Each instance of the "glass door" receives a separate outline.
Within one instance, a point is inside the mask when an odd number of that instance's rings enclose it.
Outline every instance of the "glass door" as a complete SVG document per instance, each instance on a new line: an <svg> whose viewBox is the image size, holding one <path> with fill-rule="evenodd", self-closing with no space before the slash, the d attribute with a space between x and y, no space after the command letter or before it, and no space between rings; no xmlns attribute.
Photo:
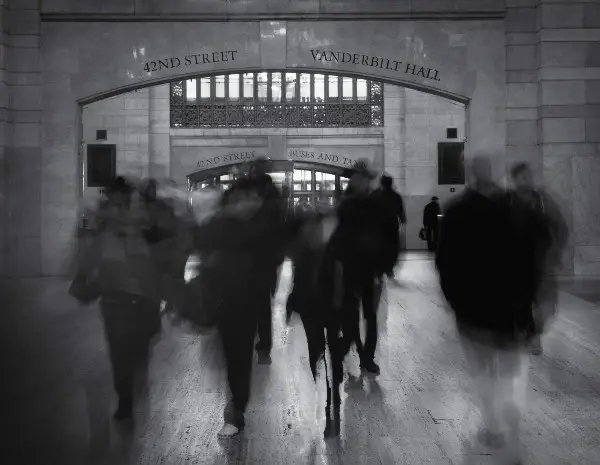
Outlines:
<svg viewBox="0 0 600 465"><path fill-rule="evenodd" d="M295 207L300 203L305 206L312 207L316 204L315 203L313 188L313 172L309 169L294 169L292 177L293 181L292 188L293 196L293 206Z"/></svg>
<svg viewBox="0 0 600 465"><path fill-rule="evenodd" d="M340 176L339 179L339 190L340 194L344 192L347 188L349 183L349 178L342 176Z"/></svg>
<svg viewBox="0 0 600 465"><path fill-rule="evenodd" d="M219 185L222 190L225 191L230 188L233 184L237 177L233 174L231 173L227 173L229 174L224 174L220 176L219 177Z"/></svg>
<svg viewBox="0 0 600 465"><path fill-rule="evenodd" d="M280 172L271 172L267 173L272 179L274 185L282 192L285 190L286 178L286 173L287 172L284 171Z"/></svg>
<svg viewBox="0 0 600 465"><path fill-rule="evenodd" d="M331 173L320 171L315 171L315 203L317 208L321 211L327 211L334 207L336 198L336 175Z"/></svg>

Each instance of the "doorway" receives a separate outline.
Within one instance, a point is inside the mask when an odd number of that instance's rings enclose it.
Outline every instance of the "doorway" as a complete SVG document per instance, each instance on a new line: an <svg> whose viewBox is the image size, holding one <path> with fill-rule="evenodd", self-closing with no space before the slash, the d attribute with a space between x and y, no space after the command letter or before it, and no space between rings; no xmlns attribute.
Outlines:
<svg viewBox="0 0 600 465"><path fill-rule="evenodd" d="M294 208L298 203L302 202L319 211L326 211L335 207L341 195L348 185L350 174L344 169L321 164L290 162L272 162L268 173L271 177L275 185L279 188L289 207ZM235 180L245 175L245 167L240 164L199 171L188 176L188 185L192 191L215 187L227 190Z"/></svg>

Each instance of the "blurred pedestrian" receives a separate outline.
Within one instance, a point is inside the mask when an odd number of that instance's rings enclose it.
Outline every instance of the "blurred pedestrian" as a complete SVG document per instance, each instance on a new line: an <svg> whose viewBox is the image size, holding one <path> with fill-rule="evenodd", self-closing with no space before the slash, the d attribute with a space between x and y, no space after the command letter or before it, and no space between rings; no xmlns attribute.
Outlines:
<svg viewBox="0 0 600 465"><path fill-rule="evenodd" d="M160 287L162 300L166 303L165 309L168 313L173 311L177 305L181 305L180 299L185 281L185 267L191 251L192 242L191 238L192 216L185 199L180 199L181 195L177 189L168 183L163 186L153 179L148 179L139 187L149 221L148 226L144 231L145 236L150 246L151 255L160 274Z"/></svg>
<svg viewBox="0 0 600 465"><path fill-rule="evenodd" d="M267 263L271 273L270 292L270 299L264 301L269 303L262 310L259 316L258 329L258 341L255 348L259 356L259 364L271 364L270 354L273 346L272 323L272 301L277 290L278 285L280 268L285 258L285 250L287 238L285 233L286 229L286 214L282 194L274 183L271 177L267 172L269 165L267 159L259 159L251 164L247 178L243 181L245 186L257 194L262 201L261 211L277 233L273 237L274 241L269 249L264 251L263 259Z"/></svg>
<svg viewBox="0 0 600 465"><path fill-rule="evenodd" d="M386 275L390 278L394 278L394 270L401 248L400 231L406 224L406 214L402 197L393 187L393 179L388 175L384 174L380 180L380 187L373 194L376 203L380 205L383 225L383 239L385 248L383 260L385 261L384 267Z"/></svg>
<svg viewBox="0 0 600 465"><path fill-rule="evenodd" d="M515 186L509 193L512 212L518 239L519 253L524 257L529 257L533 264L535 272L535 285L538 290L534 307L535 327L535 336L531 342L530 350L533 355L539 355L543 354L542 335L549 322L557 313L558 286L555 275L559 273L562 260L562 255L568 239L568 227L558 205L548 192L534 185L532 171L528 163L516 163L511 170L511 177Z"/></svg>
<svg viewBox="0 0 600 465"><path fill-rule="evenodd" d="M337 208L338 223L330 244L334 259L342 269L343 285L343 353L348 353L352 345L356 345L362 369L373 374L379 374L380 369L374 360L378 337L377 320L377 309L381 292L381 280L385 267L382 258L384 254L382 220L377 204L371 195L370 184L375 177L367 162L362 160L354 166L354 172ZM366 339L363 346L360 334L360 316L361 303L363 316L366 322Z"/></svg>
<svg viewBox="0 0 600 465"><path fill-rule="evenodd" d="M337 267L330 241L331 234L335 229L336 219L334 215L325 216L317 212L306 212L299 220L301 221L291 248L291 257L294 265L293 286L289 301L294 303L288 306L288 312L297 312L301 317L306 336L309 356L309 366L316 383L317 379L319 361L324 360L327 393L325 437L338 434L340 430L340 385L343 380L343 348L339 334L343 327L342 288L341 270ZM326 359L329 351L329 360Z"/></svg>
<svg viewBox="0 0 600 465"><path fill-rule="evenodd" d="M265 199L256 192L255 184L246 178L238 180L223 196L220 210L198 229L195 246L199 253L210 255L210 262L201 264L209 267L210 273L205 273L210 283L208 288L219 306L218 327L224 350L231 397L224 411L224 426L218 434L223 437L236 436L245 426L245 413L250 397L250 391L254 342L260 320L263 316L266 308L270 309L270 296L273 277L273 244L280 241L281 230L274 226L272 213L265 204Z"/></svg>
<svg viewBox="0 0 600 465"><path fill-rule="evenodd" d="M510 207L506 194L492 181L490 161L486 158L477 156L471 163L471 178L468 188L449 205L442 220L440 240L436 261L442 290L454 313L463 348L473 376L483 422L479 437L487 445L497 447L505 446L512 463L519 464L519 443L520 417L525 400L528 367L527 346L533 335L533 306L535 295L534 271L532 262L520 254L517 247Z"/></svg>
<svg viewBox="0 0 600 465"><path fill-rule="evenodd" d="M89 284L93 282L98 291L102 316L111 363L115 390L118 396L118 406L114 418L121 420L129 418L133 415L135 378L137 373L143 372L147 366L151 339L160 331L160 296L158 292L158 275L143 233L148 226L146 213L132 186L121 176L107 189L107 199L96 214L96 235L86 252L78 276L86 278L76 282ZM82 294L72 288L73 295Z"/></svg>
<svg viewBox="0 0 600 465"><path fill-rule="evenodd" d="M423 214L423 227L425 230L426 239L429 252L434 252L437 247L439 232L439 216L441 213L441 209L438 202L439 200L437 196L433 196L430 202L425 206Z"/></svg>

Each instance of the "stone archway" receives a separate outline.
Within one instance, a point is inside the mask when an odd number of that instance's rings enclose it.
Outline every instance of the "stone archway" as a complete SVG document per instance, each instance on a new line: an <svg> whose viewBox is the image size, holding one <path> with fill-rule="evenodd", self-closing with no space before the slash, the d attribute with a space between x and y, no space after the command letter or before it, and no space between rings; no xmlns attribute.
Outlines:
<svg viewBox="0 0 600 465"><path fill-rule="evenodd" d="M504 172L505 126L498 114L505 106L504 26L502 21L319 21L309 22L282 21L207 23L44 23L42 29L43 93L42 142L41 261L43 274L59 274L70 242L78 199L79 105L120 93L194 75L279 69L316 71L361 76L416 89L470 104L466 122L469 142L467 154L484 151L494 156L500 172Z"/></svg>

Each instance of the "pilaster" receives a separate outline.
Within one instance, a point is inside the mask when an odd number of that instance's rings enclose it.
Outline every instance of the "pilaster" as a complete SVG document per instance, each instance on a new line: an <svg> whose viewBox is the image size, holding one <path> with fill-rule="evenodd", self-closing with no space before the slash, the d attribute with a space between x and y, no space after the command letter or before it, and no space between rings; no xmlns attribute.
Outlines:
<svg viewBox="0 0 600 465"><path fill-rule="evenodd" d="M40 185L42 165L41 154L41 115L42 105L40 81L40 21L39 2L11 0L9 9L4 12L8 14L9 36L2 34L5 41L7 66L5 70L5 85L9 85L8 98L8 118L5 129L10 135L5 160L8 175L6 188L8 196L5 247L5 259L8 276L38 276L41 272L41 200L42 186Z"/></svg>
<svg viewBox="0 0 600 465"><path fill-rule="evenodd" d="M541 0L538 8L539 30L538 109L538 135L543 161L545 183L560 201L571 228L572 244L565 259L565 273L579 275L600 275L600 262L595 257L600 256L600 218L597 214L600 204L600 192L597 187L600 174L600 76L600 3L580 0Z"/></svg>

